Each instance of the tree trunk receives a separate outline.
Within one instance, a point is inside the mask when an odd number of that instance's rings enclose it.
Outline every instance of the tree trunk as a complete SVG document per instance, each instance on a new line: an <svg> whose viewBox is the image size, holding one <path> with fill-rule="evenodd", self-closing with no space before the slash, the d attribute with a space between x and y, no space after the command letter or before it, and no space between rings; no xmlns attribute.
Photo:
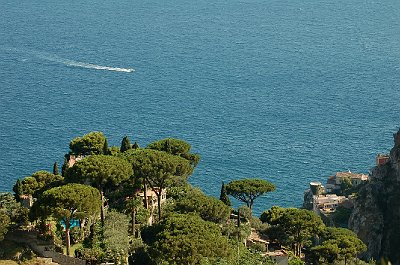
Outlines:
<svg viewBox="0 0 400 265"><path fill-rule="evenodd" d="M65 222L65 225L66 229L65 227L66 243L66 248L67 256L70 256L70 219L68 218L66 218L64 222Z"/></svg>
<svg viewBox="0 0 400 265"><path fill-rule="evenodd" d="M80 240L83 240L84 236L84 224L85 220L83 219L79 219L80 235Z"/></svg>
<svg viewBox="0 0 400 265"><path fill-rule="evenodd" d="M145 202L144 204L146 209L148 209L148 205L147 192L147 183L145 178L144 180L144 198Z"/></svg>
<svg viewBox="0 0 400 265"><path fill-rule="evenodd" d="M104 210L105 212L104 205L104 196L103 191L101 187L99 187L99 189L101 196L101 223L103 228L104 226Z"/></svg>
<svg viewBox="0 0 400 265"><path fill-rule="evenodd" d="M251 198L249 207L250 209L250 213L252 213L252 208L254 203L254 199L253 201Z"/></svg>
<svg viewBox="0 0 400 265"><path fill-rule="evenodd" d="M132 235L136 238L135 223L135 218L136 212L134 209L131 213L132 221Z"/></svg>
<svg viewBox="0 0 400 265"><path fill-rule="evenodd" d="M158 221L162 220L161 219L161 188L159 193L156 193L158 201L157 204L158 202L158 218L159 216Z"/></svg>

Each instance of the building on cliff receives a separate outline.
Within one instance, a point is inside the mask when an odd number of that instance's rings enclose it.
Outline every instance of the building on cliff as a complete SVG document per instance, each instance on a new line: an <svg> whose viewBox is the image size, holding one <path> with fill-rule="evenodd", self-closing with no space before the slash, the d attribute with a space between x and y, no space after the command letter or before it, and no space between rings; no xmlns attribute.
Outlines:
<svg viewBox="0 0 400 265"><path fill-rule="evenodd" d="M336 194L342 194L342 184L344 179L347 178L351 181L352 185L357 186L364 182L368 180L368 175L363 174L359 174L348 172L338 172L333 176L328 177L326 186L324 186L319 182L310 182L310 188L304 192L304 197L303 208L311 210L318 214L326 214L333 213L339 207L343 207L350 210L353 206L353 201L352 196L341 196Z"/></svg>
<svg viewBox="0 0 400 265"><path fill-rule="evenodd" d="M378 156L376 165L371 171L371 180L359 190L357 198L355 201L354 209L350 217L349 226L367 246L368 250L365 254L365 258L373 258L376 260L383 258L388 258L392 264L400 265L400 128L399 131L393 135L394 139L394 145L389 155Z"/></svg>
<svg viewBox="0 0 400 265"><path fill-rule="evenodd" d="M388 154L378 154L376 158L376 166L381 166L387 163L388 161L389 163L390 158Z"/></svg>
<svg viewBox="0 0 400 265"><path fill-rule="evenodd" d="M344 203L349 201L349 199L344 196L339 196L335 194L328 194L324 195L317 195L313 196L313 211L318 214L325 213L323 214L328 214L334 212L339 206L344 205L346 205Z"/></svg>
<svg viewBox="0 0 400 265"><path fill-rule="evenodd" d="M365 174L353 173L350 171L347 172L338 172L333 176L328 177L326 188L327 193L340 193L343 184L345 180L349 180L354 188L368 181L369 177L369 176Z"/></svg>

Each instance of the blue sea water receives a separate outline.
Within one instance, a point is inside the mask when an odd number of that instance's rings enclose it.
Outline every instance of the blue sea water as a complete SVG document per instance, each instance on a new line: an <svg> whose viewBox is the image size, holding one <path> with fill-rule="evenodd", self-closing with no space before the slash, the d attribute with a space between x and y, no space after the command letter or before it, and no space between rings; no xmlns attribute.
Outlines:
<svg viewBox="0 0 400 265"><path fill-rule="evenodd" d="M203 158L189 181L211 195L219 196L221 181L253 177L266 179L276 184L277 190L255 201L255 212L259 213L273 205L301 206L304 191L311 180L325 181L327 176L337 171L367 172L374 164L375 154L389 151L392 145L392 135L400 125L400 1L394 0L204 0L194 1L182 0L58 1L0 0L0 190L9 191L16 179L29 175L38 170L50 170L55 160L61 165L71 139L94 130L104 131L111 145L119 145L124 135L144 146L157 139L175 137L187 140Z"/></svg>

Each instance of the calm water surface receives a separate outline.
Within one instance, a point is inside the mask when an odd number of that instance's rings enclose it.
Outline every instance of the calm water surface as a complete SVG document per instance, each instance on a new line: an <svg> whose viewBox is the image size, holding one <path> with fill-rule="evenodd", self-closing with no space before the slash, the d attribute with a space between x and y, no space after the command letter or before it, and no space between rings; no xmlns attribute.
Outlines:
<svg viewBox="0 0 400 265"><path fill-rule="evenodd" d="M273 205L299 206L302 201L303 191L311 180L325 181L327 176L337 171L349 170L366 173L373 166L375 154L388 151L392 145L392 134L400 125L400 2L396 0L353 0L279 0L263 1L257 0L141 1L133 0L109 1L99 0L77 1L22 1L0 0L0 190L9 191L15 180L42 169L50 170L55 160L61 164L71 139L94 130L104 131L111 145L119 145L124 134L144 146L152 141L166 137L182 138L191 143L194 151L201 154L202 160L190 181L208 194L219 196L220 182L240 178L255 177L267 179L277 185L277 191L256 201L256 214Z"/></svg>

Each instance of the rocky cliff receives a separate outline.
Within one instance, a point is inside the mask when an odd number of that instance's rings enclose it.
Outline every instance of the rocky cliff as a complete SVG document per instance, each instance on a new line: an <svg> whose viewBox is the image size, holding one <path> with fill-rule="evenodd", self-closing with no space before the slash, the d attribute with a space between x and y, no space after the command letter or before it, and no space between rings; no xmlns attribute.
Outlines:
<svg viewBox="0 0 400 265"><path fill-rule="evenodd" d="M359 192L354 209L349 221L349 226L364 242L368 247L367 258L373 258L378 261L381 257L389 258L395 264L400 264L400 129L394 136L394 147L391 149L389 159L386 163L377 166L372 170L371 179Z"/></svg>

